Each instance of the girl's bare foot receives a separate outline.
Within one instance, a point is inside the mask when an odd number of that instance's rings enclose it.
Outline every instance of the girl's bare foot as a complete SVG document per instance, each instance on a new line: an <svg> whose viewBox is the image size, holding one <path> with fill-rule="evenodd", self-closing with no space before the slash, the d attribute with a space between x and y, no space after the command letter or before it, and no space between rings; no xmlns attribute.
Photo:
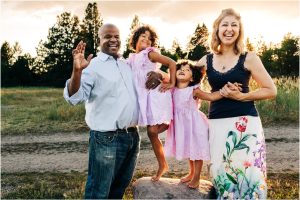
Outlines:
<svg viewBox="0 0 300 200"><path fill-rule="evenodd" d="M197 189L199 187L200 181L198 180L193 179L188 183L188 187L192 189Z"/></svg>
<svg viewBox="0 0 300 200"><path fill-rule="evenodd" d="M185 183L191 181L192 177L193 179L193 174L189 173L189 174L181 178L180 181L181 183Z"/></svg>
<svg viewBox="0 0 300 200"><path fill-rule="evenodd" d="M159 168L157 171L156 175L154 176L152 176L151 180L154 181L158 181L163 174L167 171L168 171L168 165L166 164L160 167Z"/></svg>

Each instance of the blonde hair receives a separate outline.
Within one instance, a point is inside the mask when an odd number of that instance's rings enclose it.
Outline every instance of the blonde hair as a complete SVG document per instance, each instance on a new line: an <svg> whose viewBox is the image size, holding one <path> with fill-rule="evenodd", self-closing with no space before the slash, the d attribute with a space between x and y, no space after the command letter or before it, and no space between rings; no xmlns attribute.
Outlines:
<svg viewBox="0 0 300 200"><path fill-rule="evenodd" d="M222 50L220 45L221 43L219 36L218 37L219 26L221 22L225 17L229 16L233 16L238 20L239 24L239 35L234 45L234 52L235 54L239 54L243 52L244 50L244 45L243 41L244 37L244 31L242 23L240 14L231 8L230 8L222 10L222 11L218 18L214 21L213 25L213 29L211 37L210 45L210 49L215 53L218 54L222 54Z"/></svg>

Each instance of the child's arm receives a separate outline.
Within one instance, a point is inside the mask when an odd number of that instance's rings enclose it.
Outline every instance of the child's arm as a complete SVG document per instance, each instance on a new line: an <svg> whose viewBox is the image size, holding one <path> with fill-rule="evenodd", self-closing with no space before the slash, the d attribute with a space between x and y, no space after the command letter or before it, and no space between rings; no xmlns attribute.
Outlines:
<svg viewBox="0 0 300 200"><path fill-rule="evenodd" d="M157 62L162 64L163 65L168 66L170 74L170 79L169 83L165 84L162 84L159 90L163 92L174 87L175 86L176 78L176 62L170 58L162 55L154 51L150 51L148 55L150 60L153 62Z"/></svg>
<svg viewBox="0 0 300 200"><path fill-rule="evenodd" d="M170 82L170 75L166 72L165 72L160 69L156 71L158 73L162 75L162 79L163 83L167 83Z"/></svg>
<svg viewBox="0 0 300 200"><path fill-rule="evenodd" d="M193 90L193 96L194 98L198 98L204 100L211 101L215 101L220 99L224 97L225 96L222 96L220 91L217 91L212 93L208 93L203 91L199 88L197 88ZM242 91L242 87L241 89L242 84L234 82L236 83L232 84L233 86L229 88L232 90L236 89L237 90ZM234 85L234 88L231 88L233 87Z"/></svg>
<svg viewBox="0 0 300 200"><path fill-rule="evenodd" d="M217 91L212 93L208 93L203 91L199 88L197 88L193 90L193 97L196 98L194 97L204 100L211 101L215 101L220 99L224 97L219 93L221 92Z"/></svg>

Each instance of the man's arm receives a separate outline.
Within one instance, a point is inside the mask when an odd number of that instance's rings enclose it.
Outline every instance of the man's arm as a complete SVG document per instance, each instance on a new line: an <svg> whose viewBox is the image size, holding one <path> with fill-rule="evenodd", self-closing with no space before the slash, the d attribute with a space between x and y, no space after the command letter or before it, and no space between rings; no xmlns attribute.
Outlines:
<svg viewBox="0 0 300 200"><path fill-rule="evenodd" d="M72 51L73 59L73 69L70 81L67 87L68 87L68 92L70 97L78 91L80 87L80 83L82 72L82 70L86 68L89 64L91 60L93 55L91 53L86 60L84 57L85 48L86 44L82 42L84 41L80 41L76 48Z"/></svg>

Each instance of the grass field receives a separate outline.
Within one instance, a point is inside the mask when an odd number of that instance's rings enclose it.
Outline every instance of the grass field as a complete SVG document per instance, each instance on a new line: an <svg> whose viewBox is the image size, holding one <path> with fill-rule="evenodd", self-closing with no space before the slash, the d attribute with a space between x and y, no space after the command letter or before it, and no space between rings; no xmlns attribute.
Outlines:
<svg viewBox="0 0 300 200"><path fill-rule="evenodd" d="M85 115L84 105L72 106L66 103L62 95L63 91L62 89L46 88L2 88L1 93L1 131L2 135L21 134L21 135L29 133L36 134L58 132L69 132L83 130L88 130L84 120L84 113Z"/></svg>
<svg viewBox="0 0 300 200"><path fill-rule="evenodd" d="M85 187L86 173L73 172L69 173L29 173L7 174L2 174L1 180L2 192L2 199L7 199L81 199L83 196ZM299 174L293 173L295 174L268 174L268 199L299 199ZM132 188L131 184L126 191L124 199L133 199ZM144 176L150 176L151 173L147 172L136 172L133 178L135 180ZM181 174L166 173L166 177L175 178L179 178L183 175ZM207 176L202 178L207 180Z"/></svg>
<svg viewBox="0 0 300 200"><path fill-rule="evenodd" d="M33 134L60 132L74 132L83 130L87 131L88 129L85 123L84 118L85 111L83 105L72 106L66 103L62 95L63 93L63 89L46 88L1 88L1 131L2 135L8 135L19 134L23 135L28 133ZM299 113L299 78L281 78L279 79L274 79L278 90L278 94L275 100L265 100L256 102L256 105L261 117L264 126L275 124L283 124L298 123ZM201 110L207 114L208 107L208 103L203 101ZM258 86L251 82L251 87L254 91Z"/></svg>

